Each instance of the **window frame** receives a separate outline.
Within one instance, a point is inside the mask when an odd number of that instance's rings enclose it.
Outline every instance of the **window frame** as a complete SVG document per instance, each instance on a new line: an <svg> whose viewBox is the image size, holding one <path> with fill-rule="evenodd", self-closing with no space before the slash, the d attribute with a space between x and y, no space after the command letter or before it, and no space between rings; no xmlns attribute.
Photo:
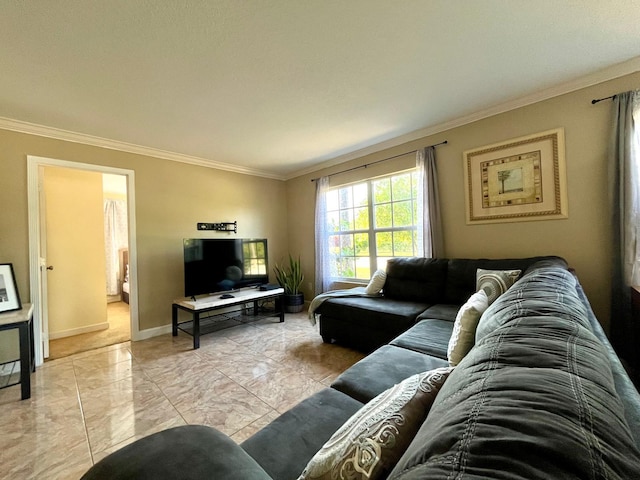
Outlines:
<svg viewBox="0 0 640 480"><path fill-rule="evenodd" d="M326 222L327 236L325 240L328 244L331 275L331 282L353 282L357 283L368 281L375 271L385 266L379 264L391 258L401 258L417 255L418 247L418 227L419 223L418 214L418 168L412 168L405 170L364 179L329 188L326 195L337 192L337 209L330 209L328 198L325 199L327 206L327 218ZM340 190L346 188L352 189L360 185L366 185L367 195L367 204L362 206L356 206L352 197L350 205L344 207L340 205ZM358 208L367 207L368 215L368 229L355 228L355 214L353 215L351 229L342 230L342 212L348 211L353 212ZM409 201L411 222L409 225L395 226L394 217L394 205ZM393 179L409 174L409 197L394 199L393 192ZM411 240L411 254L396 254L396 243L393 233L410 232ZM391 226L377 227L375 223L375 208L380 205L389 205L391 214ZM392 255L378 256L377 234L389 232L392 236L391 241ZM374 183L388 179L390 183L389 200L376 203L374 196ZM355 235L366 234L368 239L368 256L357 256ZM340 268L340 259L352 259L353 276L343 276L339 274ZM358 258L368 258L369 273L366 277L357 275L358 268L357 263ZM351 255L342 255L341 237L351 235L351 247L353 251ZM336 228L332 228L331 223L332 213L334 218L338 219ZM339 238L336 243L331 242L334 237ZM338 252L333 251L337 248Z"/></svg>

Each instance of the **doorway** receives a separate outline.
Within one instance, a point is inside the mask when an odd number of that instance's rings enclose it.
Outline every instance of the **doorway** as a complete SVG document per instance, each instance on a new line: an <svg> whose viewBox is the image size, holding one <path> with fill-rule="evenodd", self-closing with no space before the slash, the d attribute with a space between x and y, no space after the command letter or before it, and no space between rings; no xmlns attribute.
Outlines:
<svg viewBox="0 0 640 480"><path fill-rule="evenodd" d="M49 337L49 360L55 359L130 340L130 325L126 271L128 267L127 193L125 176L89 171L48 166L43 168L44 209L40 211L44 219L42 236L47 266Z"/></svg>
<svg viewBox="0 0 640 480"><path fill-rule="evenodd" d="M101 299L104 316L99 312L90 317L95 320L88 326L68 325L72 328L62 328L54 323L49 311L56 302L63 304L64 308L69 309L76 296L80 297L85 294L85 288L58 288L64 269L68 264L68 259L63 259L58 270L47 257L47 226L50 222L45 223L46 205L43 200L45 173L49 167L60 167L76 174L81 178L83 174L103 174L121 176L126 186L124 195L126 199L127 248L128 265L129 303L123 305L128 312L128 337L135 341L139 333L138 324L135 225L134 171L102 166L28 156L29 233L31 301L34 305L34 332L36 364L41 365L45 358L50 356L50 341L57 342L66 338L68 334L79 333L78 339L87 343L85 349L90 349L89 336L96 337L98 342L100 336L107 338L109 333L101 331L112 322L107 322L107 294L105 288L105 266L107 261L104 249L102 250L103 266L102 270ZM116 275L118 283L123 281L125 270L121 267ZM84 311L88 302L76 302L75 308ZM83 276L85 271L69 272L67 268L66 275ZM72 236L63 241L72 242L76 238ZM100 215L99 222L104 224L104 216ZM122 248L118 245L118 262ZM63 316L66 322L68 316L65 312ZM98 175L101 183L103 176ZM59 340L54 337L64 337Z"/></svg>

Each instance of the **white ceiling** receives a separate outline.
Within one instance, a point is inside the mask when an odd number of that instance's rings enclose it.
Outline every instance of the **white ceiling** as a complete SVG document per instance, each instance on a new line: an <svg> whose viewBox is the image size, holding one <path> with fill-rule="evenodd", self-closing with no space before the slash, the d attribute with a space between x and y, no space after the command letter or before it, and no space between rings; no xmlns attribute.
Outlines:
<svg viewBox="0 0 640 480"><path fill-rule="evenodd" d="M160 156L279 178L289 178L329 160L337 161L426 132L444 125L566 85L583 85L576 80L610 68L618 75L640 69L640 2L636 0L400 0L199 0L182 1L126 0L74 0L36 1L0 0L0 127L35 131L133 150L139 145Z"/></svg>

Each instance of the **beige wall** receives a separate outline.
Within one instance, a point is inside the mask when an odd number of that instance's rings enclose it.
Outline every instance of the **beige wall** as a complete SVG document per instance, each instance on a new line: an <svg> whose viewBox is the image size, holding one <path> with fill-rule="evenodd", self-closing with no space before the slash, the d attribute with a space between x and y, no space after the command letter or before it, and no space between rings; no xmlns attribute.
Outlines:
<svg viewBox="0 0 640 480"><path fill-rule="evenodd" d="M29 300L28 214L27 203L27 155L31 155L133 170L135 174L139 305L139 321L141 330L170 324L172 300L183 295L183 262L182 239L186 237L266 237L269 241L269 256L274 260L284 257L288 250L285 187L285 182L223 171L36 136L0 130L0 205L0 261L14 263L18 287L23 301ZM238 234L196 231L196 222L217 222L238 220ZM6 350L6 343L0 343L0 351Z"/></svg>
<svg viewBox="0 0 640 480"><path fill-rule="evenodd" d="M608 205L606 156L611 120L611 101L591 106L590 100L640 87L640 72L479 121L372 155L291 180L287 182L288 214L291 224L290 249L301 254L308 279L313 279L314 263L314 242L313 238L315 185L310 179L447 140L449 145L437 147L436 153L446 252L447 257L516 257L553 254L563 256L576 271L597 315L604 327L608 330L609 318L611 259L610 217ZM563 126L565 130L569 219L466 226L465 217L462 154L465 150ZM332 177L332 184L346 183L382 173L383 167L377 173L368 168ZM385 172L404 169L414 163L404 158L383 163ZM313 291L305 282L307 296Z"/></svg>
<svg viewBox="0 0 640 480"><path fill-rule="evenodd" d="M47 271L49 335L51 339L83 333L87 327L107 328L106 276L103 196L102 177L101 173L66 168L44 167L44 187L46 211L46 241L47 263L55 268L51 271Z"/></svg>

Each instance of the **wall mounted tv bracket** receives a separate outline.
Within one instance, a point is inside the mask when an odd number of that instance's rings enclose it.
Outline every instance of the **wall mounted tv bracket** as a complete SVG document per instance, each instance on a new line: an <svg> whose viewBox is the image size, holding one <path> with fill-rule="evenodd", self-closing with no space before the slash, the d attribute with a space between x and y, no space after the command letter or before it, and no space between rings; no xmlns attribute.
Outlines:
<svg viewBox="0 0 640 480"><path fill-rule="evenodd" d="M197 230L203 230L224 231L237 233L237 221L232 222L210 223L197 223Z"/></svg>

